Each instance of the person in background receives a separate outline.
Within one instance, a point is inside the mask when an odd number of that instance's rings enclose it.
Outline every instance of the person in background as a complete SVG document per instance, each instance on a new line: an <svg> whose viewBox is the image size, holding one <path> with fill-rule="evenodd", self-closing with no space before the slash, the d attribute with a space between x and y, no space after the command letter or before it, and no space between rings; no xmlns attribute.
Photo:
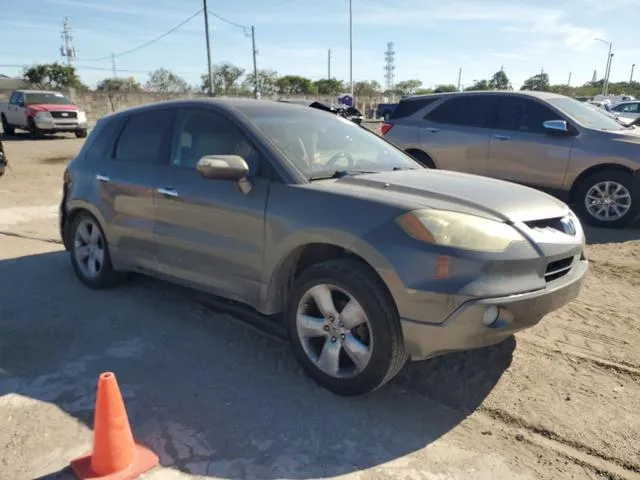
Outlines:
<svg viewBox="0 0 640 480"><path fill-rule="evenodd" d="M2 141L0 138L0 176L2 176L5 172L6 168L8 164L8 160L3 147Z"/></svg>

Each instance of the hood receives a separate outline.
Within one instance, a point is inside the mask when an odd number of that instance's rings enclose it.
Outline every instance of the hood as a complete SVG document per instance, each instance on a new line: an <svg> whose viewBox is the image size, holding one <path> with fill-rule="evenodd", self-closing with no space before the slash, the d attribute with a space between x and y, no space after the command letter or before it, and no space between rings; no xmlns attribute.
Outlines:
<svg viewBox="0 0 640 480"><path fill-rule="evenodd" d="M481 176L440 170L419 169L349 176L342 177L330 185L337 190L353 188L355 194L368 195L398 204L404 204L409 208L431 207L473 214L509 222L518 222L563 217L569 213L569 207L564 203L549 195L534 189L508 182Z"/></svg>
<svg viewBox="0 0 640 480"><path fill-rule="evenodd" d="M27 109L34 113L38 112L59 111L80 111L79 107L75 105L55 104L33 104L27 106Z"/></svg>

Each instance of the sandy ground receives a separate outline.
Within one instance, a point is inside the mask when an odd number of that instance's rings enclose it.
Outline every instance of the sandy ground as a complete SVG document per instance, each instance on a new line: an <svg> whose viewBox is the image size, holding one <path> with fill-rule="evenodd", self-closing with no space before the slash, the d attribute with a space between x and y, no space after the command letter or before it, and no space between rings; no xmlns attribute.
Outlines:
<svg viewBox="0 0 640 480"><path fill-rule="evenodd" d="M248 326L242 319L206 308L195 293L150 279L138 278L117 289L97 292L83 288L74 276L58 238L56 212L65 162L81 147L81 140L62 136L56 139L4 141L12 167L0 182L0 480L72 478L65 468L71 458L91 448L91 429L97 374L108 369L117 374L136 436L159 454L162 466L145 475L145 479L212 478L487 479L640 478L640 322L640 229L590 231L587 255L593 264L586 287L579 300L543 320L539 325L495 347L448 356L408 366L392 384L365 398L341 399L321 390L305 377L282 342Z"/></svg>

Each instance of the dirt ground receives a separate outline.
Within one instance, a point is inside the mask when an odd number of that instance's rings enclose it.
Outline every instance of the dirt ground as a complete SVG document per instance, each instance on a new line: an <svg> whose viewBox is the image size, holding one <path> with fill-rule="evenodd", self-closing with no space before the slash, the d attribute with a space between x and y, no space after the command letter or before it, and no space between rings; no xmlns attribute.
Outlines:
<svg viewBox="0 0 640 480"><path fill-rule="evenodd" d="M116 372L136 437L159 454L162 466L145 475L144 479L213 478L478 479L625 479L640 478L640 294L640 229L588 231L591 272L580 299L497 347L451 355L408 366L393 383L367 398L341 399L315 386L296 365L286 345L226 313L211 311L195 293L142 277L111 291L90 291L76 280L57 233L57 208L65 163L80 148L82 140L61 136L53 139L4 141L11 167L0 181L0 480L72 478L66 469L69 460L91 448L91 429L97 374L109 370Z"/></svg>

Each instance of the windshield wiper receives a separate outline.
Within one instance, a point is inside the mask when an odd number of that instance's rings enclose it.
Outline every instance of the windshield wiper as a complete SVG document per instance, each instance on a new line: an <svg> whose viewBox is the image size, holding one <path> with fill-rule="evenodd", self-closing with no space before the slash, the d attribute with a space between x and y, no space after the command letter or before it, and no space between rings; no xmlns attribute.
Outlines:
<svg viewBox="0 0 640 480"><path fill-rule="evenodd" d="M341 178L345 176L350 176L364 174L377 173L381 173L378 171L374 171L354 169L343 169L339 170L332 172L325 173L325 172L310 176L309 179L311 181L315 180L330 179L334 179Z"/></svg>

